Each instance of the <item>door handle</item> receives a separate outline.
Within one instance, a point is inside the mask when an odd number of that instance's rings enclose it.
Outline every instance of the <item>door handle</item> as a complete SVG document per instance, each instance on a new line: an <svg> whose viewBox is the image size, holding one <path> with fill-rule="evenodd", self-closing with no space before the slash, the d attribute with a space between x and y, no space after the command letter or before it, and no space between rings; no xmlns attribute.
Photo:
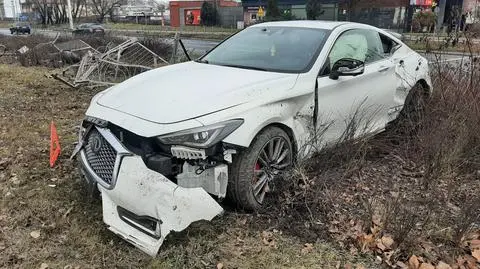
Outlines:
<svg viewBox="0 0 480 269"><path fill-rule="evenodd" d="M378 72L384 72L389 70L391 68L387 66L381 66L378 70Z"/></svg>

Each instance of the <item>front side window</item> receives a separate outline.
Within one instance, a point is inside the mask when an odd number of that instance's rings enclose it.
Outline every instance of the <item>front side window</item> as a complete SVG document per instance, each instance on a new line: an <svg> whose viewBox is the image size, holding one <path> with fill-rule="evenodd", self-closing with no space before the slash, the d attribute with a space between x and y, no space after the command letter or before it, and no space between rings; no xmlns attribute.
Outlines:
<svg viewBox="0 0 480 269"><path fill-rule="evenodd" d="M298 73L307 72L312 66L322 48L325 41L329 34L328 30L320 29L293 27L252 27L244 30L228 39L199 60L204 63L244 68L277 72Z"/></svg>
<svg viewBox="0 0 480 269"><path fill-rule="evenodd" d="M378 34L374 31L359 29L354 30L350 30L343 33L336 41L330 52L329 56L330 66L332 66L337 61L343 58L350 58L368 63L377 61L383 58L383 53L380 46L380 42Z"/></svg>

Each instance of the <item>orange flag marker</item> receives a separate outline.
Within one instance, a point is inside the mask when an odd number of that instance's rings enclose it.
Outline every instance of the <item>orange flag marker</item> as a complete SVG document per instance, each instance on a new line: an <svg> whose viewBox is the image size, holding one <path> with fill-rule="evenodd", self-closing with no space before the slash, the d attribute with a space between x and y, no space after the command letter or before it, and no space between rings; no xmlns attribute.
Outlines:
<svg viewBox="0 0 480 269"><path fill-rule="evenodd" d="M51 131L51 135L50 152L50 167L53 167L58 158L60 154L60 145L56 127L55 126L54 122L52 120L50 127Z"/></svg>

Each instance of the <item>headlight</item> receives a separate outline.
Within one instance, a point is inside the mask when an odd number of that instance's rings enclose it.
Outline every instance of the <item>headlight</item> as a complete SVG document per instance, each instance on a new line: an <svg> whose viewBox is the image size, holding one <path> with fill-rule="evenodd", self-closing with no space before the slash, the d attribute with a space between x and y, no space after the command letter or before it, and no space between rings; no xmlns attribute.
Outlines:
<svg viewBox="0 0 480 269"><path fill-rule="evenodd" d="M235 119L207 126L200 127L177 132L165 135L159 136L158 139L161 143L169 145L182 145L195 147L202 148L208 148L213 145L217 143L233 132L235 130L244 122L243 119Z"/></svg>

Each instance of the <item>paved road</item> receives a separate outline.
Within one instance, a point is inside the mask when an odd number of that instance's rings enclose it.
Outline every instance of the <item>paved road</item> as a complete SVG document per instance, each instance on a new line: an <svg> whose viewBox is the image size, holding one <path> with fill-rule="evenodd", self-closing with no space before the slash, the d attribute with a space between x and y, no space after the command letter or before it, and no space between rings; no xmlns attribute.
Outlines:
<svg viewBox="0 0 480 269"><path fill-rule="evenodd" d="M427 41L425 40L436 42L444 42L444 41L449 38L447 36L427 35L418 35L404 34L403 37L406 40L413 41L420 40ZM480 43L480 39L476 38L469 38L468 41L474 44L478 44ZM467 41L467 38L463 37L459 36L461 37L458 37L458 41L462 43L463 42Z"/></svg>
<svg viewBox="0 0 480 269"><path fill-rule="evenodd" d="M197 54L202 54L208 51L219 43L218 41L203 40L191 39L182 39L183 42L188 51L192 50ZM44 35L54 38L56 36L57 32L53 31L39 31L36 33L40 32ZM0 35L10 35L10 33L9 29L5 28L0 28ZM174 42L172 41L174 40L170 39L166 41L169 42ZM125 36L123 37L127 38L129 37Z"/></svg>
<svg viewBox="0 0 480 269"><path fill-rule="evenodd" d="M40 32L44 35L49 37L53 37L54 38L57 34L57 32L55 31L37 31L33 30L33 33L38 32L36 33ZM0 28L0 35L11 35L10 32L11 31L7 28ZM25 35L18 35L21 36L27 36Z"/></svg>
<svg viewBox="0 0 480 269"><path fill-rule="evenodd" d="M187 50L191 49L199 53L203 53L208 51L214 47L220 42L216 41L202 40L192 39L182 39L183 42Z"/></svg>
<svg viewBox="0 0 480 269"><path fill-rule="evenodd" d="M0 28L0 34L3 35L10 35L10 33L9 29L5 28Z"/></svg>

